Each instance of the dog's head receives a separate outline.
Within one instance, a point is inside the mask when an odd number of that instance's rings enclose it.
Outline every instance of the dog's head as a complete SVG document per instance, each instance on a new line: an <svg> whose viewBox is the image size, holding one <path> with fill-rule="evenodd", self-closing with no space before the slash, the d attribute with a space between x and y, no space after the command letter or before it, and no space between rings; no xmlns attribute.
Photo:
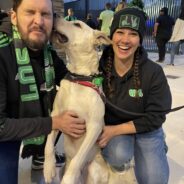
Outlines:
<svg viewBox="0 0 184 184"><path fill-rule="evenodd" d="M111 42L107 36L102 32L97 30L94 30L88 26L88 25L83 22L79 20L73 21L66 21L62 18L58 18L60 19L56 19L54 26L52 41L64 48L67 49L75 49L76 46L78 48L76 49L85 50L83 51L91 50L91 48L102 44L107 45L111 44Z"/></svg>
<svg viewBox="0 0 184 184"><path fill-rule="evenodd" d="M111 40L102 32L97 30L94 30L88 26L88 25L83 22L78 20L76 21L66 21L62 18L58 18L60 19L56 19L52 38L52 42L54 42L60 48L64 49L64 51L68 57L67 66L69 70L73 72L78 73L85 75L95 73L98 67L98 59L99 61L98 55L96 50L97 46L102 45L102 44L107 45L111 44ZM87 66L92 68L87 70ZM89 71L84 73L84 70Z"/></svg>

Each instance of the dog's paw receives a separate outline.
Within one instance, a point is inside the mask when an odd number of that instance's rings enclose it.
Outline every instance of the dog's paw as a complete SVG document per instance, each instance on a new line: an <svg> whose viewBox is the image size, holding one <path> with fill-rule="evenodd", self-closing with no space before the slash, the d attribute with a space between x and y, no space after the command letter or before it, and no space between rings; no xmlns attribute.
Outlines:
<svg viewBox="0 0 184 184"><path fill-rule="evenodd" d="M56 175L56 174L55 159L55 157L53 161L53 159L46 159L44 163L44 167L43 171L45 182L46 183L48 184L52 182L52 180Z"/></svg>

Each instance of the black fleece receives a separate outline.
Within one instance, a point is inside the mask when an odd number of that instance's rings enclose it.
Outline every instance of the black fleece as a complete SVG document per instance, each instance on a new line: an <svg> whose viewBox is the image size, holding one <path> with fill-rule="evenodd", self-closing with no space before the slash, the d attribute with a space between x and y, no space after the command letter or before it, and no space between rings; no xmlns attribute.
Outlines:
<svg viewBox="0 0 184 184"><path fill-rule="evenodd" d="M8 44L1 44L3 42L3 38L0 38L0 142L3 141L14 141L18 140L19 141L26 138L36 137L42 135L46 135L50 133L52 124L50 117L23 118L19 119L19 83L17 79L17 64L15 54L15 50L12 41ZM36 53L29 51L31 62L35 76L36 82L38 86L43 82L42 75L41 75L43 68L43 52ZM58 57L53 50L52 54L54 65L56 78L55 79L56 84L59 84L60 80L63 78L67 71L65 65L62 60ZM11 28L11 23L6 23L0 27L0 32L5 32L10 38L12 37ZM42 100L42 94L41 94L40 100Z"/></svg>
<svg viewBox="0 0 184 184"><path fill-rule="evenodd" d="M106 103L105 122L108 125L115 125L123 123L130 121L133 121L136 129L137 133L140 133L152 131L161 127L166 118L164 111L165 111L171 108L171 94L170 89L163 71L162 67L148 59L146 51L142 47L142 54L140 60L139 66L140 70L141 88L144 96L137 99L129 94L129 90L134 89L133 76L133 71L131 68L122 78L116 73L114 67L112 74L112 84L115 89L114 96L108 100L112 103L121 108L131 112L142 113L146 115L141 117L139 116L135 116L124 113L118 111ZM100 63L101 69L105 74L106 57L102 56Z"/></svg>

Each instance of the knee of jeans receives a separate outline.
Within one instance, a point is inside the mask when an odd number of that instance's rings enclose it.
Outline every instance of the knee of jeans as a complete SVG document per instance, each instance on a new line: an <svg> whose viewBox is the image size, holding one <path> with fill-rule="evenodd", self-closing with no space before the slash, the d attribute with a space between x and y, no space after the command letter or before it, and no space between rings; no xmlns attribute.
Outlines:
<svg viewBox="0 0 184 184"><path fill-rule="evenodd" d="M110 165L112 170L115 170L117 172L121 172L126 171L133 167L134 167L135 163L134 165L134 160L132 159L133 160L128 160L128 161L124 163L120 163L115 165Z"/></svg>
<svg viewBox="0 0 184 184"><path fill-rule="evenodd" d="M132 161L131 163L132 157L127 153L128 154L123 153L125 154L121 153L120 155L120 153L116 153L116 155L111 155L111 159L110 157L107 161L109 163L111 167L120 172L121 171L123 171L129 169L132 165Z"/></svg>

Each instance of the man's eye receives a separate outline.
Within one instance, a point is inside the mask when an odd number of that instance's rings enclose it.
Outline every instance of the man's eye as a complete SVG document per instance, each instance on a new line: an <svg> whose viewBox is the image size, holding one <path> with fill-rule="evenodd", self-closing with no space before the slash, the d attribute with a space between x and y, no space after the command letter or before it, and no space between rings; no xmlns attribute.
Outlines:
<svg viewBox="0 0 184 184"><path fill-rule="evenodd" d="M34 14L34 11L30 10L26 11L26 13L32 15L30 14Z"/></svg>
<svg viewBox="0 0 184 184"><path fill-rule="evenodd" d="M43 18L44 17L48 17L47 18L51 17L51 14L49 13L42 13Z"/></svg>

